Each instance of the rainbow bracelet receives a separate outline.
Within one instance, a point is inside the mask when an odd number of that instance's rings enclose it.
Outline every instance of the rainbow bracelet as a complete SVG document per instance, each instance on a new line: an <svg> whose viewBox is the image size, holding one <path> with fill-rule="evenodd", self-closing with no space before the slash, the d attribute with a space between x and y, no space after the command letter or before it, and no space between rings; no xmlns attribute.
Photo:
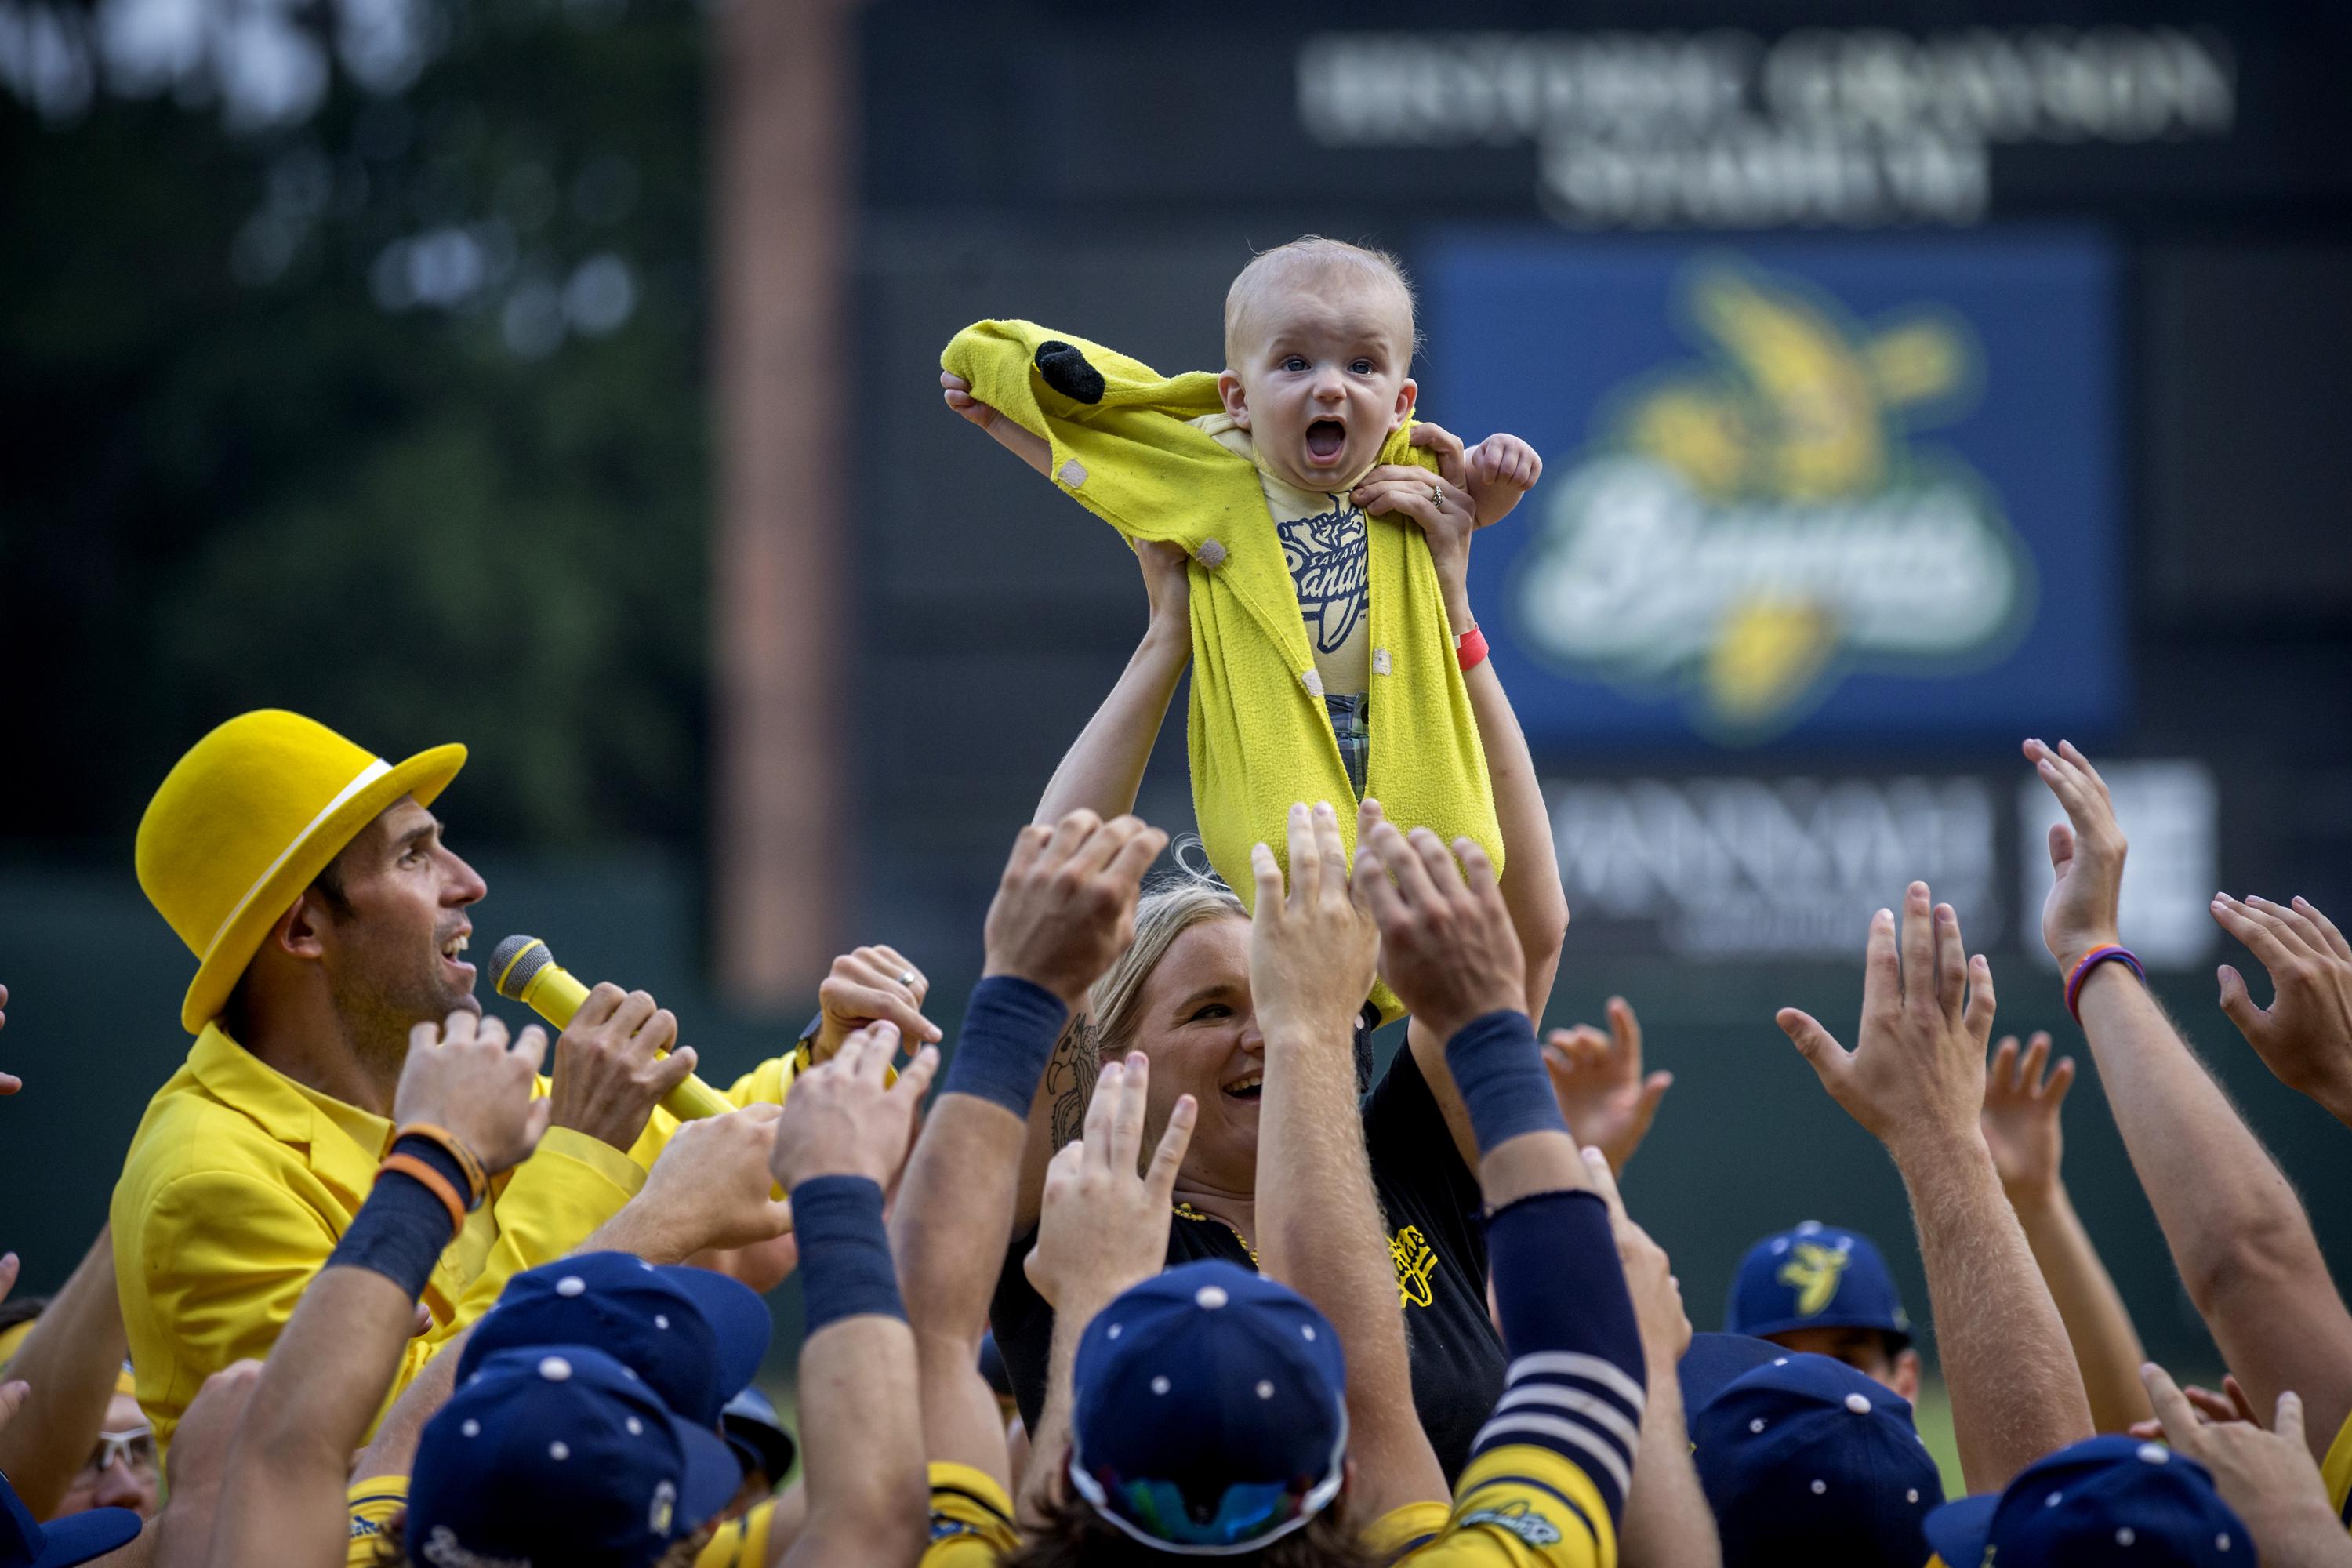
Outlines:
<svg viewBox="0 0 2352 1568"><path fill-rule="evenodd" d="M2078 1005L2081 990L2094 969L2102 963L2111 961L2125 964L2146 985L2147 976L2143 965L2135 953L2119 944L2103 944L2087 952L2071 972L2064 989L2065 1005L2079 1026L2081 1022Z"/></svg>

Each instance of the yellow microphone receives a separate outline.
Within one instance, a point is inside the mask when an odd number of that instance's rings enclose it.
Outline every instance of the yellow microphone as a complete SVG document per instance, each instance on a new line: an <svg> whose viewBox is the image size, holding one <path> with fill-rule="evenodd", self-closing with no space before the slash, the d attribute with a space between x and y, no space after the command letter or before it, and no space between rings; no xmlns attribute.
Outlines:
<svg viewBox="0 0 2352 1568"><path fill-rule="evenodd" d="M590 987L554 962L546 942L535 937L517 933L503 940L492 952L489 968L498 995L523 1004L561 1032L571 1022L590 994ZM689 1075L664 1097L660 1104L681 1121L730 1114L737 1107L694 1075Z"/></svg>

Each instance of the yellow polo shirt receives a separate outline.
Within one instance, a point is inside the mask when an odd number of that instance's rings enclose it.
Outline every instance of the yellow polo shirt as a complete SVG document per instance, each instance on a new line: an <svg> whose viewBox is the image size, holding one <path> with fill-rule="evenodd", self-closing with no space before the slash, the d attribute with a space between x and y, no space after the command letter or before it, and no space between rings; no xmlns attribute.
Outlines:
<svg viewBox="0 0 2352 1568"><path fill-rule="evenodd" d="M207 1376L243 1358L266 1358L309 1283L363 1204L394 1130L391 1121L315 1091L262 1063L213 1023L200 1035L183 1066L153 1098L134 1136L111 1205L112 1238L138 1395L164 1445ZM627 1154L572 1129L550 1129L531 1158L493 1181L492 1194L443 1253L422 1298L434 1319L429 1331L409 1342L384 1402L388 1405L436 1352L494 1302L510 1276L571 1252L635 1194L677 1122L660 1109ZM793 1075L790 1058L766 1063L734 1085L728 1097L738 1106L782 1098Z"/></svg>

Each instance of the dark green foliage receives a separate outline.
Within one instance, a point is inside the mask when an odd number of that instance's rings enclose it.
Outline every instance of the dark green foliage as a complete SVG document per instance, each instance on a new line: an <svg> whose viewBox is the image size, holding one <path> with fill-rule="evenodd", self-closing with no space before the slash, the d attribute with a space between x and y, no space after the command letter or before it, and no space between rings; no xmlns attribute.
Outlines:
<svg viewBox="0 0 2352 1568"><path fill-rule="evenodd" d="M109 94L58 122L0 97L0 839L123 856L145 797L184 746L232 712L268 703L300 708L388 754L457 738L476 753L449 805L460 844L495 838L550 847L633 837L690 845L699 834L709 494L703 373L704 20L685 0L434 0L441 45L404 91L379 98L338 74L318 110L298 125L236 135L214 107ZM479 279L441 303L408 304L404 279L442 284ZM438 267L410 268L406 241L439 233Z"/></svg>

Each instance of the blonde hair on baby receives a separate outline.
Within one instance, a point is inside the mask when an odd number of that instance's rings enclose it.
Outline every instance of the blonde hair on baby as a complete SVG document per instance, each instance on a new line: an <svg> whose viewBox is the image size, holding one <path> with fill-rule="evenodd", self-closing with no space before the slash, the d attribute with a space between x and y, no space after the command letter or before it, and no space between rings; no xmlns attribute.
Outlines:
<svg viewBox="0 0 2352 1568"><path fill-rule="evenodd" d="M1248 311L1270 289L1339 279L1368 283L1376 288L1392 289L1402 308L1408 356L1419 348L1415 294L1401 260L1388 250L1311 234L1257 254L1234 279L1228 290L1223 311L1223 335L1228 367L1239 363Z"/></svg>

